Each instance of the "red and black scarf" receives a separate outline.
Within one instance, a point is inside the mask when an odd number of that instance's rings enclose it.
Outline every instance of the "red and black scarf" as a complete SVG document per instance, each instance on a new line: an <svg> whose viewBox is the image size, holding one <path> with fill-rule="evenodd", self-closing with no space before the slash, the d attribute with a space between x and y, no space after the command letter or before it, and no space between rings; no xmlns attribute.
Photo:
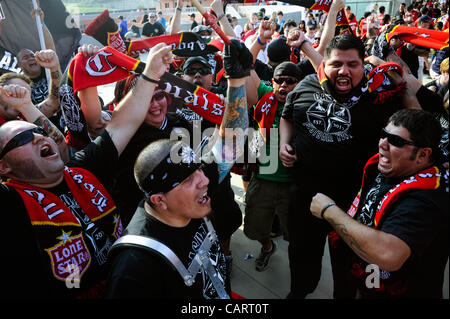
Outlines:
<svg viewBox="0 0 450 319"><path fill-rule="evenodd" d="M3 183L12 187L19 193L22 198L33 225L52 225L56 226L67 225L79 226L79 223L70 210L57 196L45 189L18 181L10 179ZM89 218L94 221L108 214L116 208L114 201L104 187L93 174L86 170L81 168L71 168L65 167L63 172L65 181L78 204Z"/></svg>
<svg viewBox="0 0 450 319"><path fill-rule="evenodd" d="M418 45L423 47L441 50L448 48L449 44L449 36L448 32L444 32L430 29L418 28L400 25L397 25L387 31L385 36L388 44L392 37L397 36L402 40L406 42Z"/></svg>
<svg viewBox="0 0 450 319"><path fill-rule="evenodd" d="M400 198L406 193L412 190L431 190L439 188L441 183L441 172L435 165L419 172L414 175L407 178L388 191L383 197L377 207L374 218L374 225L375 229L379 229L382 223L382 219L389 208ZM366 187L370 187L370 182L378 172L377 166L379 159L379 153L368 160L364 168L362 183L361 187L359 191L347 213L351 218L356 218L360 211L360 205L361 197L366 190ZM376 293L387 294L393 296L403 294L408 288L409 284L407 279L395 276L393 277L389 276L386 280L383 279L380 283L380 287L375 289ZM368 263L360 258L357 258L351 262L350 273L360 284L359 288L364 289L367 276L370 274L366 270ZM343 242L335 230L329 233L329 243L331 248L339 250L343 248ZM365 182L369 180L369 184Z"/></svg>
<svg viewBox="0 0 450 319"><path fill-rule="evenodd" d="M255 107L254 112L254 117L258 124L259 130L265 141L268 136L269 130L272 126L277 111L278 103L276 99L273 90L264 95L258 102Z"/></svg>
<svg viewBox="0 0 450 319"><path fill-rule="evenodd" d="M399 64L391 62L386 62L374 68L370 71L365 68L365 75L359 86L354 89L346 99L349 104L359 100L364 95L371 95L372 104L382 104L391 99L397 96L401 96L406 91L406 83L404 82L394 87L393 88L386 73L393 71L397 73L401 76L403 76L403 71ZM323 60L318 71L319 82L325 92L329 94L333 95L333 90L325 73L325 63Z"/></svg>
<svg viewBox="0 0 450 319"><path fill-rule="evenodd" d="M439 170L435 165L418 173L406 179L394 187L385 194L379 204L376 212L374 222L375 228L379 228L380 221L387 209L389 207L399 198L405 193L413 189L437 189L440 185L440 180L441 174ZM366 180L377 171L377 166L379 159L379 154L376 154L368 160L364 168L362 183L360 190L354 200L347 213L350 217L355 217L358 210L361 195L365 180Z"/></svg>

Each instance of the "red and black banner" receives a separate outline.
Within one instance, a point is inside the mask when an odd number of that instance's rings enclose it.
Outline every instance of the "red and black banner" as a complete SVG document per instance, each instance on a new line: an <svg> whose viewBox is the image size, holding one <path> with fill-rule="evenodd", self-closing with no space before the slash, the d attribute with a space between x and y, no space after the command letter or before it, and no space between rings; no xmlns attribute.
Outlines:
<svg viewBox="0 0 450 319"><path fill-rule="evenodd" d="M106 10L89 24L85 31L86 34L93 37L98 41L105 46L109 46L122 53L125 53L131 56L136 56L139 54L148 52L154 46L159 43L165 43L172 46L174 54L181 57L188 57L208 54L223 50L223 41L216 39L206 43L204 39L195 33L189 32L184 32L171 35L163 35L129 42L123 40L118 31L118 27L114 20L109 15L108 9Z"/></svg>
<svg viewBox="0 0 450 319"><path fill-rule="evenodd" d="M93 57L86 57L80 53L73 59L69 67L69 72L68 76L71 81L74 93L89 87L93 87L113 83L124 79L133 73L142 73L146 64L135 59L110 47L105 47L97 52ZM207 120L216 124L221 124L224 110L224 106L219 96L198 86L184 80L179 77L166 72L159 82L158 86L169 94L174 102L180 103L189 108Z"/></svg>

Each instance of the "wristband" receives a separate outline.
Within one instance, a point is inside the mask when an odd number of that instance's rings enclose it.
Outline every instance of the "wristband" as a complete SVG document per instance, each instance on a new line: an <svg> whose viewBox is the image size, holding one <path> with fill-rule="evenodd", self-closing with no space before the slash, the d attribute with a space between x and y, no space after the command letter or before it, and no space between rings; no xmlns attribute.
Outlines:
<svg viewBox="0 0 450 319"><path fill-rule="evenodd" d="M263 46L267 45L265 44L267 43L262 43L258 35L257 39L258 43Z"/></svg>
<svg viewBox="0 0 450 319"><path fill-rule="evenodd" d="M222 13L217 19L217 21L220 21L225 15L225 13Z"/></svg>
<svg viewBox="0 0 450 319"><path fill-rule="evenodd" d="M157 80L152 79L145 75L146 74L141 73L140 76L143 79L147 81L155 84L159 84L159 81Z"/></svg>
<svg viewBox="0 0 450 319"><path fill-rule="evenodd" d="M310 42L306 39L302 41L298 48L300 51L301 49L301 48L306 42Z"/></svg>
<svg viewBox="0 0 450 319"><path fill-rule="evenodd" d="M336 205L336 203L332 202L329 203L322 208L321 213L321 218L324 219L324 214L327 209L332 206Z"/></svg>

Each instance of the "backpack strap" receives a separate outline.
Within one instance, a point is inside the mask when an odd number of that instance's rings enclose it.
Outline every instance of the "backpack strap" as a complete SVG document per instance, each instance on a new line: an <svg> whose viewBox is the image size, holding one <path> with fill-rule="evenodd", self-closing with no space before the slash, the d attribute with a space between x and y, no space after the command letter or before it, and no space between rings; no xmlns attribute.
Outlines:
<svg viewBox="0 0 450 319"><path fill-rule="evenodd" d="M113 245L109 251L109 255L115 250L124 246L131 246L139 248L143 248L151 252L155 252L164 257L175 268L182 278L186 286L191 286L195 283L195 278L201 268L206 274L207 274L217 292L220 299L229 299L223 284L219 278L217 273L212 265L208 254L213 242L217 240L217 236L211 223L208 218L203 218L208 228L208 233L197 252L188 269L183 264L179 258L169 247L155 239L148 237L136 235L126 235L119 238Z"/></svg>
<svg viewBox="0 0 450 319"><path fill-rule="evenodd" d="M136 235L125 235L115 241L115 242L109 251L109 255L115 250L122 247L127 246L131 246L139 248L143 248L152 252L156 252L170 262L170 263L180 275L187 286L192 286L194 279L191 274L190 274L176 254L168 247L164 244L152 238Z"/></svg>

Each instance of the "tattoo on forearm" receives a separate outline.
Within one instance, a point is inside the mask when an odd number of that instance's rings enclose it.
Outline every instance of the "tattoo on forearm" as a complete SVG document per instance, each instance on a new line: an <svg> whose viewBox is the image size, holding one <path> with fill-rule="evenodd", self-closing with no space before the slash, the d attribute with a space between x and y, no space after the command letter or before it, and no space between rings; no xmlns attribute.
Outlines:
<svg viewBox="0 0 450 319"><path fill-rule="evenodd" d="M222 124L224 128L241 128L245 130L248 126L249 121L248 118L247 102L246 97L246 90L245 85L238 87L228 87L227 98L227 105L225 110L224 119Z"/></svg>
<svg viewBox="0 0 450 319"><path fill-rule="evenodd" d="M51 72L51 79L56 80L60 79L61 77L61 72L58 70L56 71Z"/></svg>
<svg viewBox="0 0 450 319"><path fill-rule="evenodd" d="M228 87L226 106L219 137L214 145L213 149L219 168L219 181L222 181L228 173L236 160L244 152L245 138L245 133L249 123L248 116L245 84L239 87Z"/></svg>
<svg viewBox="0 0 450 319"><path fill-rule="evenodd" d="M55 142L58 145L64 142L64 136L60 131L45 115L40 115L34 122L34 124L44 129L48 134Z"/></svg>
<svg viewBox="0 0 450 319"><path fill-rule="evenodd" d="M51 98L59 100L60 96L59 91L59 85L52 84L50 91L50 96Z"/></svg>
<svg viewBox="0 0 450 319"><path fill-rule="evenodd" d="M332 219L328 219L328 221L331 225L337 232L342 238L350 247L354 252L360 256L367 256L367 252L363 249L356 239L348 232L347 227L343 224L337 223Z"/></svg>

